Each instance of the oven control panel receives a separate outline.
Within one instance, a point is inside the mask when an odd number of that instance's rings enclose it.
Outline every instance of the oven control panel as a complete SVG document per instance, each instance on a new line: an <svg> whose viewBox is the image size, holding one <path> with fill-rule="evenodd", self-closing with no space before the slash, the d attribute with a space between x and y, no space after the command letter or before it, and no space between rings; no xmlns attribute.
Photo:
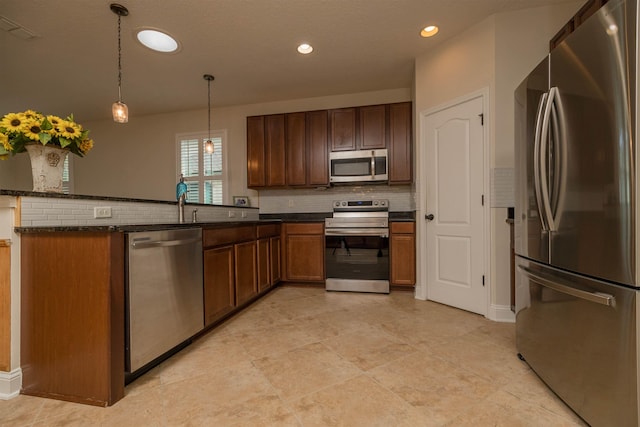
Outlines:
<svg viewBox="0 0 640 427"><path fill-rule="evenodd" d="M389 203L387 199L373 199L369 200L338 200L333 202L333 207L334 211L357 211L384 210L388 210Z"/></svg>

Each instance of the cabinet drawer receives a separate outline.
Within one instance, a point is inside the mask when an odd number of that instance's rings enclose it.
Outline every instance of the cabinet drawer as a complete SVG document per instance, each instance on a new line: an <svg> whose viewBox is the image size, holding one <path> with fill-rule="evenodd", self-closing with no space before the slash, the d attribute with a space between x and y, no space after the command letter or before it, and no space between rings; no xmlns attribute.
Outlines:
<svg viewBox="0 0 640 427"><path fill-rule="evenodd" d="M415 223L413 222L391 222L390 225L390 232L393 234L402 233L413 234L415 231Z"/></svg>
<svg viewBox="0 0 640 427"><path fill-rule="evenodd" d="M203 233L203 246L206 247L217 246L241 242L256 239L256 229L255 225L248 225L244 226L238 226L226 228L205 229Z"/></svg>
<svg viewBox="0 0 640 427"><path fill-rule="evenodd" d="M324 223L286 223L286 234L317 234L324 235Z"/></svg>
<svg viewBox="0 0 640 427"><path fill-rule="evenodd" d="M281 224L262 224L257 226L257 237L258 239L266 237L276 236L280 235L280 230Z"/></svg>

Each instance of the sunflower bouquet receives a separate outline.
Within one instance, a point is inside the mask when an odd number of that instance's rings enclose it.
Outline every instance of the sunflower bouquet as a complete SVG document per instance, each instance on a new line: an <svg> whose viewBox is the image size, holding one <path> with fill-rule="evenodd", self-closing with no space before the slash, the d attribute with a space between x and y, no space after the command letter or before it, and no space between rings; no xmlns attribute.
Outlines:
<svg viewBox="0 0 640 427"><path fill-rule="evenodd" d="M51 145L66 149L82 158L93 146L93 141L88 136L89 130L83 130L82 126L75 122L72 114L65 119L52 115L46 115L30 110L18 113L7 113L0 121L0 159L4 160L11 154L16 154L26 151L25 145L32 144Z"/></svg>

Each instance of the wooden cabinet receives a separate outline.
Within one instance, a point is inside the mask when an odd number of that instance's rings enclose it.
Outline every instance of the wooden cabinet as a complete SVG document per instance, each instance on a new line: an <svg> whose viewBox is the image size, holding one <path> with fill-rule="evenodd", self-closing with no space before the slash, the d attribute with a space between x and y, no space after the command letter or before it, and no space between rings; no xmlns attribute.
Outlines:
<svg viewBox="0 0 640 427"><path fill-rule="evenodd" d="M204 295L205 325L209 325L230 312L235 308L235 280L234 251L233 244L212 249L205 250L203 255L204 277Z"/></svg>
<svg viewBox="0 0 640 427"><path fill-rule="evenodd" d="M284 245L283 250L284 256L285 280L290 281L316 282L325 280L324 237L324 223L285 223L283 226L283 233Z"/></svg>
<svg viewBox="0 0 640 427"><path fill-rule="evenodd" d="M276 187L285 185L285 118L283 113L275 115L247 117L247 186L252 187Z"/></svg>
<svg viewBox="0 0 640 427"><path fill-rule="evenodd" d="M359 135L359 149L383 149L387 147L386 140L387 139L386 132L387 127L386 112L386 105L375 105L371 106L358 107Z"/></svg>
<svg viewBox="0 0 640 427"><path fill-rule="evenodd" d="M239 306L248 301L258 294L257 283L257 274L256 267L257 261L256 246L256 240L234 244L235 269L236 287L236 297L237 305Z"/></svg>
<svg viewBox="0 0 640 427"><path fill-rule="evenodd" d="M256 226L252 224L207 229L203 230L204 298L205 324L209 325L257 295L257 263Z"/></svg>
<svg viewBox="0 0 640 427"><path fill-rule="evenodd" d="M389 184L410 184L413 180L413 166L412 125L412 103L410 102L391 104L389 107L389 139L388 150L389 172Z"/></svg>
<svg viewBox="0 0 640 427"><path fill-rule="evenodd" d="M609 1L607 0L588 0L578 11L554 36L549 43L549 49L552 50L588 19L588 18L594 14L604 5Z"/></svg>
<svg viewBox="0 0 640 427"><path fill-rule="evenodd" d="M258 237L257 246L257 256L258 292L262 292L276 284L281 280L280 255L280 236L281 228L280 224L266 224L262 225L258 225L257 232Z"/></svg>
<svg viewBox="0 0 640 427"><path fill-rule="evenodd" d="M292 113L286 115L286 186L325 186L329 185L328 164L328 115L326 111L319 111Z"/></svg>
<svg viewBox="0 0 640 427"><path fill-rule="evenodd" d="M124 345L125 339L124 306L124 235L120 232L45 232L22 234L20 239L21 253L21 341L22 394L48 397L100 406L112 405L124 396Z"/></svg>
<svg viewBox="0 0 640 427"><path fill-rule="evenodd" d="M306 136L308 156L306 161L308 166L308 186L329 186L328 144L328 112L326 111L314 111L306 113Z"/></svg>
<svg viewBox="0 0 640 427"><path fill-rule="evenodd" d="M334 151L341 151L356 150L356 125L357 109L353 107L351 108L335 109L329 110L329 120L330 132L329 134L331 150Z"/></svg>
<svg viewBox="0 0 640 427"><path fill-rule="evenodd" d="M390 280L391 285L400 286L414 286L416 274L415 226L415 222L390 222L390 261L391 265L390 272L391 277Z"/></svg>

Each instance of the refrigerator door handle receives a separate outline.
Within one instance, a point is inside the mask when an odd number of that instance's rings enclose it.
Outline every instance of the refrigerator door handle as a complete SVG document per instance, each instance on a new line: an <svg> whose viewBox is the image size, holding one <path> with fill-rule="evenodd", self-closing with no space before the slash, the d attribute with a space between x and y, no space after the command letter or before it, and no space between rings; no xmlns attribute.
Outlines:
<svg viewBox="0 0 640 427"><path fill-rule="evenodd" d="M542 206L548 227L548 231L555 231L556 229L550 203L548 175L547 155L549 140L549 129L552 111L554 103L554 99L557 93L557 88L554 87L550 89L546 104L542 118L540 141L539 165L540 173L540 190L542 202Z"/></svg>
<svg viewBox="0 0 640 427"><path fill-rule="evenodd" d="M554 227L551 231L557 231L564 208L564 204L566 189L567 157L567 137L565 116L560 91L555 87L551 89L556 93L553 99L552 119L553 123L554 143L554 170L553 185L550 193L551 201L550 205L553 213L552 219L552 223Z"/></svg>
<svg viewBox="0 0 640 427"><path fill-rule="evenodd" d="M561 283L559 278L555 278L552 280L548 279L537 274L528 268L521 265L517 267L525 276L539 284L559 292L592 302L612 307L615 307L615 297L609 294L598 292L590 292L581 290Z"/></svg>
<svg viewBox="0 0 640 427"><path fill-rule="evenodd" d="M541 151L540 145L542 136L541 132L542 120L542 114L546 105L548 94L544 93L541 97L538 106L536 117L535 126L534 149L533 161L534 171L534 185L536 201L536 205L543 230L548 230L548 227L546 219L544 215L543 208L541 190L541 179L540 177L541 161L540 155Z"/></svg>

